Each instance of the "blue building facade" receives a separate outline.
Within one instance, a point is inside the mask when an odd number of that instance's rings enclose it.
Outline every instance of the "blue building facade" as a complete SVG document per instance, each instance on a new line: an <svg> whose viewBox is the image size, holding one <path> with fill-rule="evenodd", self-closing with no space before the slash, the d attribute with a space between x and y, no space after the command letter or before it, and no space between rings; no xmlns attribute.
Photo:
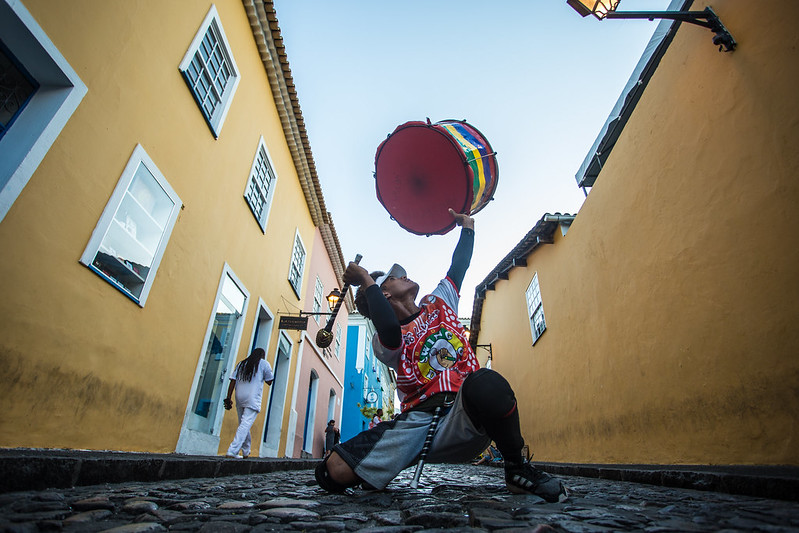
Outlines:
<svg viewBox="0 0 799 533"><path fill-rule="evenodd" d="M342 419L340 425L342 442L368 428L370 421L362 412L363 407L382 408L384 412L384 419L388 419L393 409L396 386L396 380L393 372L375 357L371 342L375 332L372 322L357 313L350 315L348 321L345 370L343 393Z"/></svg>

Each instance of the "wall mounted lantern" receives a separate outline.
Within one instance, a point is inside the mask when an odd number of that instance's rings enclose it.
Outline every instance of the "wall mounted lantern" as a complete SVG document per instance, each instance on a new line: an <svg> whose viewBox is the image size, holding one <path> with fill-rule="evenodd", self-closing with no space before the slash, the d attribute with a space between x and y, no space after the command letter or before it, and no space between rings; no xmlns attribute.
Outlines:
<svg viewBox="0 0 799 533"><path fill-rule="evenodd" d="M331 309L334 308L341 297L341 293L338 288L334 288L326 297L328 302Z"/></svg>
<svg viewBox="0 0 799 533"><path fill-rule="evenodd" d="M714 32L713 43L719 46L719 51L732 52L735 48L737 43L716 14L709 6L702 11L638 11L616 12L620 0L567 0L568 4L582 16L594 15L598 20L609 19L645 19L652 20L656 18L682 21L708 28Z"/></svg>
<svg viewBox="0 0 799 533"><path fill-rule="evenodd" d="M477 348L483 348L487 350L489 354L486 363L485 367L490 369L492 365L493 354L492 349L492 344L490 343L488 344L479 344L474 347Z"/></svg>

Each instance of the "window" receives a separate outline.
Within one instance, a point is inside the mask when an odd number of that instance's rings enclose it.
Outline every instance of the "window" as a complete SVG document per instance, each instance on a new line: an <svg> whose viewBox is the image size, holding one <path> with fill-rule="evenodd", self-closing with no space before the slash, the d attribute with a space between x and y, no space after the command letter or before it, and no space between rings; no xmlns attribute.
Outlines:
<svg viewBox="0 0 799 533"><path fill-rule="evenodd" d="M537 275L536 273L526 291L526 298L528 314L532 333L533 345L537 341L546 328L545 320Z"/></svg>
<svg viewBox="0 0 799 533"><path fill-rule="evenodd" d="M212 6L182 61L179 68L214 136L218 138L226 115L231 104L234 93L240 80L237 67L232 55L215 6Z"/></svg>
<svg viewBox="0 0 799 533"><path fill-rule="evenodd" d="M338 323L336 326L336 333L334 343L334 352L337 358L340 359L341 342L342 336L342 328Z"/></svg>
<svg viewBox="0 0 799 533"><path fill-rule="evenodd" d="M298 299L300 298L306 253L305 248L300 237L299 232L296 232L295 237L288 279Z"/></svg>
<svg viewBox="0 0 799 533"><path fill-rule="evenodd" d="M0 79L0 121L2 125L0 133L0 220L1 222L35 171L49 149L87 92L86 86L22 4L18 1L0 0Z"/></svg>
<svg viewBox="0 0 799 533"><path fill-rule="evenodd" d="M322 302L324 298L323 294L324 290L321 280L317 276L315 285L313 301L313 313L322 313ZM315 314L317 315L313 315L315 320L317 324L320 324L321 315Z"/></svg>
<svg viewBox="0 0 799 533"><path fill-rule="evenodd" d="M274 187L276 183L276 179L263 137L261 137L251 170L250 175L244 196L262 231L265 232L266 224L271 205Z"/></svg>
<svg viewBox="0 0 799 533"><path fill-rule="evenodd" d="M182 203L180 199L141 146L137 145L113 193L94 230L80 261L143 307Z"/></svg>

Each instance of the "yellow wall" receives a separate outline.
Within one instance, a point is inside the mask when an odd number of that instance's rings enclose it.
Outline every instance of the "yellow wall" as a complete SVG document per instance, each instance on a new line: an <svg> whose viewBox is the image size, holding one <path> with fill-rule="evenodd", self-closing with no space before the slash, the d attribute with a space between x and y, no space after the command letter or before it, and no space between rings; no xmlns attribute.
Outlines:
<svg viewBox="0 0 799 533"><path fill-rule="evenodd" d="M720 54L712 44L710 31L684 24L663 59L567 236L540 248L528 257L528 268L516 268L485 295L479 344L493 344L494 368L509 377L518 395L524 435L537 461L631 463L799 464L799 327L799 230L794 219L799 200L799 98L799 37L792 22L799 14L799 4L768 1L753 3L718 0L712 6L740 44L734 53ZM537 270L548 329L533 348L525 313L524 291ZM707 3L697 1L692 9L702 9Z"/></svg>
<svg viewBox="0 0 799 533"><path fill-rule="evenodd" d="M283 298L300 305L286 280L295 231L298 227L307 247L313 242L314 228L297 177L245 11L238 0L215 2L242 78L218 140L213 137L177 68L212 4L197 0L120 2L24 0L24 4L87 86L89 91L0 225L0 277L4 286L0 307L0 361L5 371L0 396L4 408L0 420L0 446L73 447L100 449L174 451L223 267L226 262L250 292L250 304L236 361L246 355L259 296L275 312L284 307ZM144 309L138 306L78 261L136 143L140 142L184 203ZM279 178L265 236L242 197L260 136L264 136ZM222 440L231 432L227 423Z"/></svg>

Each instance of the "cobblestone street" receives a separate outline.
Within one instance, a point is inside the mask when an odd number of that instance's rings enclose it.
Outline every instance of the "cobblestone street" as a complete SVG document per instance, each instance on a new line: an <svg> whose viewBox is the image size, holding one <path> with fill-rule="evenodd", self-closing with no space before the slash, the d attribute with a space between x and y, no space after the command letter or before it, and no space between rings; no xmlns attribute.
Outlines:
<svg viewBox="0 0 799 533"><path fill-rule="evenodd" d="M50 531L91 532L193 531L212 532L280 531L331 532L340 531L407 532L449 531L564 532L642 531L654 532L753 531L783 532L799 531L799 503L794 502L580 477L561 476L571 490L571 498L563 503L548 504L538 497L513 495L506 491L501 468L465 465L426 465L419 490L408 488L414 470L405 470L383 491L355 490L348 494L328 494L317 487L310 469L228 477L111 484L0 494L0 532Z"/></svg>

